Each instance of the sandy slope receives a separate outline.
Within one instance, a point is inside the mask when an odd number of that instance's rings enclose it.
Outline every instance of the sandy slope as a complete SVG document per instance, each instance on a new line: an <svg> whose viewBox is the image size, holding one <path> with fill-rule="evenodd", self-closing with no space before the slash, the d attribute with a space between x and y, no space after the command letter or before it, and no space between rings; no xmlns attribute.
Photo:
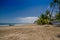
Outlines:
<svg viewBox="0 0 60 40"><path fill-rule="evenodd" d="M60 37L58 37L60 34L60 27L56 27L49 25L50 26L44 25L45 26L40 25L36 25L32 24L33 25L29 24L31 25L23 25L11 27L0 27L0 40L60 40Z"/></svg>

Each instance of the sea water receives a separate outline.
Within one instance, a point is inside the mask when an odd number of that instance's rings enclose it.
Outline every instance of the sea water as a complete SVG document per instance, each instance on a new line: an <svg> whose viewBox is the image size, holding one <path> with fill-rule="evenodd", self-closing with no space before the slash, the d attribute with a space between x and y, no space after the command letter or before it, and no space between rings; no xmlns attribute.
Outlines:
<svg viewBox="0 0 60 40"><path fill-rule="evenodd" d="M17 26L21 25L32 24L30 23L0 23L0 27L11 26Z"/></svg>
<svg viewBox="0 0 60 40"><path fill-rule="evenodd" d="M20 23L0 23L0 27L3 26L13 26L18 24L22 24Z"/></svg>

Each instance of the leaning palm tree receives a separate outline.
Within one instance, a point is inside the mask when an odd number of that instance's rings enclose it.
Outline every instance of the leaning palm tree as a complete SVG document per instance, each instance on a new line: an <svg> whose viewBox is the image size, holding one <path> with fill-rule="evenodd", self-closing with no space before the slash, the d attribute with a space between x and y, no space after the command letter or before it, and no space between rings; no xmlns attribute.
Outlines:
<svg viewBox="0 0 60 40"><path fill-rule="evenodd" d="M58 1L59 13L60 15L60 0L58 0Z"/></svg>
<svg viewBox="0 0 60 40"><path fill-rule="evenodd" d="M60 0L53 0L50 4L50 6L52 9L50 16L50 20L51 19L53 10L54 10L54 9L56 5L59 9L59 15L60 13Z"/></svg>
<svg viewBox="0 0 60 40"><path fill-rule="evenodd" d="M50 11L48 10L46 10L45 15L46 16L48 17L49 20L50 15Z"/></svg>

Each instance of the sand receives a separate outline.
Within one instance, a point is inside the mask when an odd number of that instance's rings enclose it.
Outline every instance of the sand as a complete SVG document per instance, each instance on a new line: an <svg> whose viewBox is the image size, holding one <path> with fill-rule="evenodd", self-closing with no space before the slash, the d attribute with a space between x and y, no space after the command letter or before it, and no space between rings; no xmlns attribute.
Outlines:
<svg viewBox="0 0 60 40"><path fill-rule="evenodd" d="M26 25L28 24L24 25L14 26L3 27L0 27L0 40L60 40L60 27L56 27L52 25L40 25L30 24Z"/></svg>

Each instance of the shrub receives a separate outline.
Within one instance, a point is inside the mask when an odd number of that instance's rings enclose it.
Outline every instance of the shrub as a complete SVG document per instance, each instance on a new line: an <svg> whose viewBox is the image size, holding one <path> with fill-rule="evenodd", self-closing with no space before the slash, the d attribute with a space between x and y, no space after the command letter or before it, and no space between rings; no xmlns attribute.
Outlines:
<svg viewBox="0 0 60 40"><path fill-rule="evenodd" d="M49 24L49 20L47 19L38 19L37 22L37 24L41 25L48 24Z"/></svg>
<svg viewBox="0 0 60 40"><path fill-rule="evenodd" d="M14 24L9 24L9 26L14 26Z"/></svg>

